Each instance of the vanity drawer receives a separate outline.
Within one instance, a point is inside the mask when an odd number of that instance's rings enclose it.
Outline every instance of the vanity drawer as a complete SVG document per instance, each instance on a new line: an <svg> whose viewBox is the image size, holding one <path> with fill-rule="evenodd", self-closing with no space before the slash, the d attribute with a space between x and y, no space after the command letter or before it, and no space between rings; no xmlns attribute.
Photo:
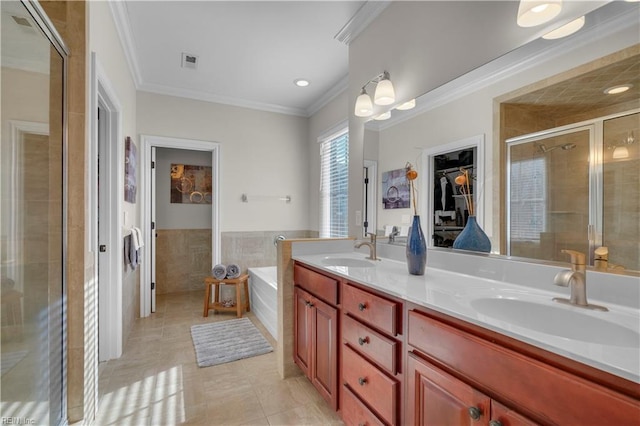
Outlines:
<svg viewBox="0 0 640 426"><path fill-rule="evenodd" d="M400 348L398 342L386 337L347 315L343 315L342 332L343 341L347 343L358 352L371 359L390 373L395 375L398 371L398 365L397 361Z"/></svg>
<svg viewBox="0 0 640 426"><path fill-rule="evenodd" d="M365 426L378 425L382 426L385 424L380 419L353 394L348 387L343 386L341 396L342 394L341 412L344 423L348 426L355 425L353 426L367 425Z"/></svg>
<svg viewBox="0 0 640 426"><path fill-rule="evenodd" d="M386 422L396 425L397 417L399 383L395 380L389 377L346 345L342 345L342 372L344 383L370 407Z"/></svg>
<svg viewBox="0 0 640 426"><path fill-rule="evenodd" d="M389 300L348 284L344 284L342 288L342 305L343 311L393 336L395 336L401 332L398 318L401 311L401 307L399 303Z"/></svg>
<svg viewBox="0 0 640 426"><path fill-rule="evenodd" d="M338 290L339 280L326 276L306 268L298 264L294 264L294 283L311 293L315 296L334 306L338 304Z"/></svg>

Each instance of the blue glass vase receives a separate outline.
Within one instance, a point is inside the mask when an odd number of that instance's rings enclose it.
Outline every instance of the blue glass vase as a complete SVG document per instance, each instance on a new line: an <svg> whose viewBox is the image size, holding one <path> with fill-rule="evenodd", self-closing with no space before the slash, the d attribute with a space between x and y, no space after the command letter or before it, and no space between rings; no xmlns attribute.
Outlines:
<svg viewBox="0 0 640 426"><path fill-rule="evenodd" d="M427 250L426 245L426 241L421 227L419 215L414 215L412 225L407 239L406 252L408 270L411 275L424 275L425 271Z"/></svg>
<svg viewBox="0 0 640 426"><path fill-rule="evenodd" d="M453 248L456 249L483 252L490 252L491 248L491 243L487 235L478 224L475 216L473 215L468 217L467 223L461 233L458 235L453 244Z"/></svg>

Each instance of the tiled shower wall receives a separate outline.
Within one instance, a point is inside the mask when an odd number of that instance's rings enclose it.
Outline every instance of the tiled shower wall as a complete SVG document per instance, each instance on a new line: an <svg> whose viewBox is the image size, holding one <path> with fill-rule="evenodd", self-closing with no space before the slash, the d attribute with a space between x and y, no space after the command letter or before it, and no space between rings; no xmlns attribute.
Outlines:
<svg viewBox="0 0 640 426"><path fill-rule="evenodd" d="M173 229L169 230L157 230L156 283L156 294L202 290L204 277L209 275L212 268L211 259L211 231L202 229ZM238 264L244 272L250 267L275 266L277 254L274 241L277 236L282 235L286 238L317 238L317 231L299 230L301 231L265 231L243 232L224 232L221 236L221 263L227 265L231 263Z"/></svg>

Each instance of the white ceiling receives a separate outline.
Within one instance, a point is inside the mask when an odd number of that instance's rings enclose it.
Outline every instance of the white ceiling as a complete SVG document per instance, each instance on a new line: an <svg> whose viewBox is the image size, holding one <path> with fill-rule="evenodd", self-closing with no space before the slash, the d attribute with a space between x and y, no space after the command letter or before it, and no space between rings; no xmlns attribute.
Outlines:
<svg viewBox="0 0 640 426"><path fill-rule="evenodd" d="M332 97L347 87L348 63L348 46L336 39L336 35L347 25L366 2L362 1L126 1L110 3L139 90L154 92L304 116L311 115ZM199 56L196 70L181 67L182 53ZM310 79L311 85L305 88L296 87L293 81L298 78Z"/></svg>

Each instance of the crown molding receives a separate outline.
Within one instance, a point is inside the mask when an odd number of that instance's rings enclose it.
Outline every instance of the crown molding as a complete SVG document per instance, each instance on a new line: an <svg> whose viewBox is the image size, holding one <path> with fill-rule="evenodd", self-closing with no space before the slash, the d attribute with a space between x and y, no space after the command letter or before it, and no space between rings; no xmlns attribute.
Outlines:
<svg viewBox="0 0 640 426"><path fill-rule="evenodd" d="M233 106L257 110L304 117L306 118L309 116L306 109L285 107L278 105L263 103L225 96L217 95L200 91L178 88L155 84L149 84L143 83L137 89L141 91L202 101Z"/></svg>
<svg viewBox="0 0 640 426"><path fill-rule="evenodd" d="M538 39L495 60L428 92L416 99L418 105L412 110L404 111L396 116L384 121L370 121L365 123L366 129L380 131L401 123L421 114L452 102L469 94L497 83L514 75L545 63L552 62L574 50L590 45L596 45L597 40L614 36L618 33L638 25L637 15L627 13L615 16L604 22L599 22L597 28L591 27L577 37L569 37L549 48L547 40Z"/></svg>
<svg viewBox="0 0 640 426"><path fill-rule="evenodd" d="M391 0L369 0L364 3L353 16L333 38L347 45L349 45L374 19L385 9L391 4Z"/></svg>
<svg viewBox="0 0 640 426"><path fill-rule="evenodd" d="M108 1L116 29L136 88L139 89L142 84L142 80L139 63L138 62L130 24L126 7L126 2L122 1Z"/></svg>

